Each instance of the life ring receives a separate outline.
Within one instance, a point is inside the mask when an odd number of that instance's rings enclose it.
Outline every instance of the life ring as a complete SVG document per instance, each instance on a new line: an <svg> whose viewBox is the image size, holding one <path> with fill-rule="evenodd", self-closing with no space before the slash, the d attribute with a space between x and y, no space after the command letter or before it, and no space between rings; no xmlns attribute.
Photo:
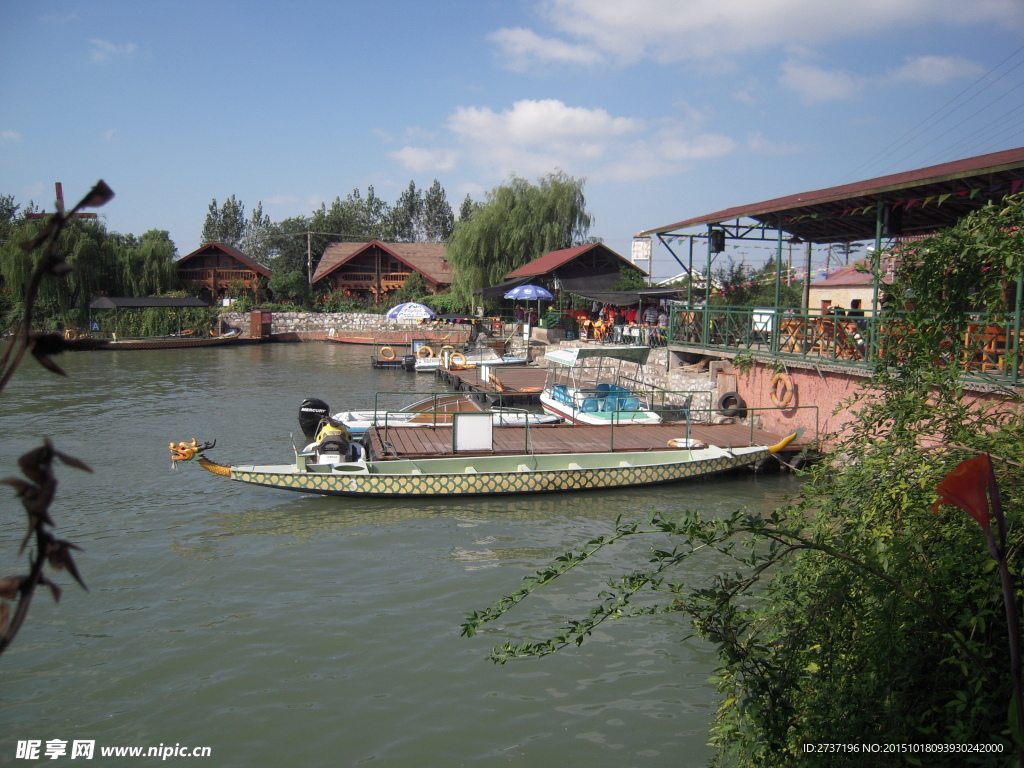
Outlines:
<svg viewBox="0 0 1024 768"><path fill-rule="evenodd" d="M396 359L396 354L394 350L389 346L384 346L379 352L379 357L384 360L389 361Z"/></svg>
<svg viewBox="0 0 1024 768"><path fill-rule="evenodd" d="M434 352L431 347L424 345L419 348L417 352L417 356L421 359L425 359L434 357Z"/></svg>
<svg viewBox="0 0 1024 768"><path fill-rule="evenodd" d="M458 365L460 366L465 365L466 361L465 355L459 352L454 352L450 355L449 362L450 365Z"/></svg>
<svg viewBox="0 0 1024 768"><path fill-rule="evenodd" d="M772 379L770 383L770 397L774 405L781 409L786 409L790 407L793 402L795 393L795 386L791 376L786 373L777 373Z"/></svg>
<svg viewBox="0 0 1024 768"><path fill-rule="evenodd" d="M71 329L67 329L64 334L65 340L72 340L76 338L76 332Z"/></svg>
<svg viewBox="0 0 1024 768"><path fill-rule="evenodd" d="M489 377L490 382L494 387L497 392L505 392L505 387L498 377L491 373Z"/></svg>
<svg viewBox="0 0 1024 768"><path fill-rule="evenodd" d="M733 391L724 393L718 400L718 410L721 415L728 417L737 417L744 418L747 414L745 402L738 392Z"/></svg>

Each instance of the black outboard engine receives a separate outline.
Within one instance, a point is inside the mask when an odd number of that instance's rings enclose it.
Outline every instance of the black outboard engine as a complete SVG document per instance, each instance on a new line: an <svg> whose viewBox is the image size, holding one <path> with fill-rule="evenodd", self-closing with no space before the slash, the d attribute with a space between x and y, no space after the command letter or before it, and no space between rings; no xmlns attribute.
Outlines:
<svg viewBox="0 0 1024 768"><path fill-rule="evenodd" d="M416 371L415 370L416 355L406 355L403 358L402 367L405 371L412 372Z"/></svg>
<svg viewBox="0 0 1024 768"><path fill-rule="evenodd" d="M299 412L299 424L307 441L311 441L315 438L321 424L329 415L330 410L328 404L318 398L307 398L302 401Z"/></svg>

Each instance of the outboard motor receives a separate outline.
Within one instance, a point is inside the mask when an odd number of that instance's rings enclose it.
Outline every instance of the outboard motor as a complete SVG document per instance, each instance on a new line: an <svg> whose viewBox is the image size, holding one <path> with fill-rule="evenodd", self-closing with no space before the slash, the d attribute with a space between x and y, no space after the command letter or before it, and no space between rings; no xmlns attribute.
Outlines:
<svg viewBox="0 0 1024 768"><path fill-rule="evenodd" d="M307 398L302 401L299 412L299 424L307 441L312 441L315 437L322 422L328 418L330 410L328 404L318 398Z"/></svg>
<svg viewBox="0 0 1024 768"><path fill-rule="evenodd" d="M415 372L416 355L406 355L403 357L402 368L409 372Z"/></svg>

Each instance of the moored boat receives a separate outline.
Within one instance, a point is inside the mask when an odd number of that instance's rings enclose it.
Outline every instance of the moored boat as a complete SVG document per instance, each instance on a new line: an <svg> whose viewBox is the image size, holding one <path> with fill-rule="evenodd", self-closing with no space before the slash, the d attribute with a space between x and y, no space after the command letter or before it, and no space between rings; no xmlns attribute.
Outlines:
<svg viewBox="0 0 1024 768"><path fill-rule="evenodd" d="M488 408L484 402L464 393L438 393L423 397L399 410L380 408L368 410L345 410L333 412L325 401L315 398L307 398L300 406L299 424L308 440L312 439L321 422L327 419L348 431L352 439L359 439L369 428L374 426L397 427L433 426L452 423L453 413L492 413L494 425L548 424L558 422L559 418L551 415L510 408Z"/></svg>
<svg viewBox="0 0 1024 768"><path fill-rule="evenodd" d="M650 386L645 382L644 371L651 349L644 346L599 346L556 349L545 353L548 372L540 399L543 409L574 424L656 424L662 421L661 416L650 407ZM628 371L622 367L624 363L631 364Z"/></svg>
<svg viewBox="0 0 1024 768"><path fill-rule="evenodd" d="M208 459L205 454L214 444L199 445L196 441L169 444L173 461L195 461L210 472L240 482L305 493L346 496L393 497L420 497L538 493L607 489L670 483L751 465L782 450L797 437L795 433L774 445L731 449L682 443L683 447L656 451L555 454L471 455L413 460L405 459L368 461L361 457L350 460L341 454L327 458L321 451L295 451L295 463L278 465L222 465Z"/></svg>

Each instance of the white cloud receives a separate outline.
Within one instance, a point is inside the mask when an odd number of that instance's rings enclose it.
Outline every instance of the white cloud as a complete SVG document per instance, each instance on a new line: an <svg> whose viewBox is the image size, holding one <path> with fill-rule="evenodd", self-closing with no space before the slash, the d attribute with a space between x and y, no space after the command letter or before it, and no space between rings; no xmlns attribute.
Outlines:
<svg viewBox="0 0 1024 768"><path fill-rule="evenodd" d="M830 71L810 63L790 60L783 63L779 80L782 85L800 95L803 101L808 104L826 101L846 99L860 92L866 86L866 80L846 72L836 70Z"/></svg>
<svg viewBox="0 0 1024 768"><path fill-rule="evenodd" d="M829 42L860 37L895 28L908 30L928 26L996 25L1024 30L1024 5L1018 0L899 0L860 0L856 3L832 3L815 0L648 0L547 0L538 10L556 34L544 35L525 29L504 29L492 36L513 68L523 69L538 61L570 61L583 64L606 60L627 64L649 57L663 62L687 60L707 61L795 44L818 46Z"/></svg>
<svg viewBox="0 0 1024 768"><path fill-rule="evenodd" d="M907 57L904 65L890 73L889 79L896 82L907 82L925 85L942 85L952 80L968 77L976 77L984 71L983 67L962 57L929 55L930 56Z"/></svg>
<svg viewBox="0 0 1024 768"><path fill-rule="evenodd" d="M551 38L543 38L530 30L522 28L500 29L488 37L498 45L512 69L521 70L526 69L532 62L548 62L564 64L590 65L602 60L601 54L591 48Z"/></svg>
<svg viewBox="0 0 1024 768"><path fill-rule="evenodd" d="M695 112L688 112L683 120L663 120L656 123L632 117L614 116L604 110L570 106L558 100L521 100L500 113L486 107L459 107L448 119L446 125L458 150L408 146L390 155L412 170L451 170L458 161L473 164L475 175L501 179L513 174L530 177L560 169L577 176L600 179L628 180L649 178L675 172L694 162L731 153L737 144L727 136L703 132L700 126L705 117ZM450 163L441 169L437 163Z"/></svg>
<svg viewBox="0 0 1024 768"><path fill-rule="evenodd" d="M523 146L570 142L576 144L581 141L591 142L636 131L641 127L642 121L630 118L615 118L603 109L589 109L569 106L558 100L522 100L515 103L511 109L498 114L488 108L460 107L448 121L449 128L462 138L473 140L495 140L501 143Z"/></svg>
<svg viewBox="0 0 1024 768"><path fill-rule="evenodd" d="M23 139L22 135L16 131L12 130L5 130L0 133L0 144L20 143Z"/></svg>
<svg viewBox="0 0 1024 768"><path fill-rule="evenodd" d="M456 153L446 149L435 149L406 146L399 150L389 153L392 158L396 159L409 170L416 172L448 171L455 167L456 159Z"/></svg>
<svg viewBox="0 0 1024 768"><path fill-rule="evenodd" d="M114 57L132 57L135 53L138 47L133 43L127 43L118 45L108 41L94 38L89 40L91 48L90 54L92 59L97 62L102 62Z"/></svg>

